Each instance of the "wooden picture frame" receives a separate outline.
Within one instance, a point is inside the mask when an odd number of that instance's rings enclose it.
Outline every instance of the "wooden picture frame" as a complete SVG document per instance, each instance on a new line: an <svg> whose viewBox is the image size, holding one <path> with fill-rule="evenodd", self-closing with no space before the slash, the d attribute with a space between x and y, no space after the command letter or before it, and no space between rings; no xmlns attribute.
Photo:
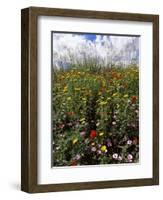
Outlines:
<svg viewBox="0 0 163 200"><path fill-rule="evenodd" d="M22 9L21 14L21 190L30 193L44 192L65 191L72 190L95 189L122 187L140 186L159 185L159 15L123 13L80 10L75 10L52 8L48 8L30 7L28 8ZM92 19L102 19L131 21L146 22L151 22L153 25L153 151L153 177L151 178L121 180L104 181L70 183L38 185L37 181L38 173L37 169L38 165L37 160L37 141L38 137L37 132L37 119L38 115L37 104L37 90L38 86L37 79L37 68L38 70L37 61L37 20L39 16L56 16Z"/></svg>

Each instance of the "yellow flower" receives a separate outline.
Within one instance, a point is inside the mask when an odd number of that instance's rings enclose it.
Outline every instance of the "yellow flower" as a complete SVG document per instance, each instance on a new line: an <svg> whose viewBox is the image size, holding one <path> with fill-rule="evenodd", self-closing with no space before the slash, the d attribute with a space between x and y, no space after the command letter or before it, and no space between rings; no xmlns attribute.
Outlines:
<svg viewBox="0 0 163 200"><path fill-rule="evenodd" d="M63 90L63 92L66 92L67 90L67 86L65 86Z"/></svg>
<svg viewBox="0 0 163 200"><path fill-rule="evenodd" d="M82 121L81 124L85 124L85 121Z"/></svg>
<svg viewBox="0 0 163 200"><path fill-rule="evenodd" d="M111 98L112 97L108 97L107 100L110 100Z"/></svg>
<svg viewBox="0 0 163 200"><path fill-rule="evenodd" d="M113 97L117 96L117 93L115 93L112 95Z"/></svg>
<svg viewBox="0 0 163 200"><path fill-rule="evenodd" d="M128 94L126 94L125 93L124 98L127 98L128 96Z"/></svg>
<svg viewBox="0 0 163 200"><path fill-rule="evenodd" d="M103 88L104 87L106 86L106 82L104 81L102 81Z"/></svg>
<svg viewBox="0 0 163 200"><path fill-rule="evenodd" d="M85 118L81 118L83 119L80 119L80 121L85 121Z"/></svg>
<svg viewBox="0 0 163 200"><path fill-rule="evenodd" d="M115 104L117 105L117 109L118 108L121 106L119 104Z"/></svg>
<svg viewBox="0 0 163 200"><path fill-rule="evenodd" d="M106 151L107 149L108 148L104 145L101 147L101 151Z"/></svg>
<svg viewBox="0 0 163 200"><path fill-rule="evenodd" d="M102 101L98 104L102 105L106 105L108 103L106 101Z"/></svg>
<svg viewBox="0 0 163 200"><path fill-rule="evenodd" d="M80 91L80 88L75 88L76 91Z"/></svg>
<svg viewBox="0 0 163 200"><path fill-rule="evenodd" d="M77 143L78 139L76 138L72 141L73 145Z"/></svg>
<svg viewBox="0 0 163 200"><path fill-rule="evenodd" d="M99 135L99 136L103 136L104 134L104 132L100 132Z"/></svg>
<svg viewBox="0 0 163 200"><path fill-rule="evenodd" d="M82 98L83 101L86 101L86 98Z"/></svg>

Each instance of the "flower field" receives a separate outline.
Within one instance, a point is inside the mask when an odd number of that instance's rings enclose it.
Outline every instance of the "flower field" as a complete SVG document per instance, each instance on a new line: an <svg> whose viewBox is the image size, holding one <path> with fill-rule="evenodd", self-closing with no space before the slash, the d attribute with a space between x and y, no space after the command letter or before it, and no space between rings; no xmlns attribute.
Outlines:
<svg viewBox="0 0 163 200"><path fill-rule="evenodd" d="M88 66L78 66L74 65L66 69L57 69L53 70L52 99L52 119L53 141L53 166L65 166L88 165L110 164L127 163L135 163L139 161L139 68L135 65L130 65L126 67L120 67L116 66L99 68Z"/></svg>

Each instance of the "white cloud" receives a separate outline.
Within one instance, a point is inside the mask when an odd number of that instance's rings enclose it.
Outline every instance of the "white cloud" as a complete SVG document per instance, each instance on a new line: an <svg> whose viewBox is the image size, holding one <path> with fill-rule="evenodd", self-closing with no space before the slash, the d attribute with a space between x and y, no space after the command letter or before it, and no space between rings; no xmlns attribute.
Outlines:
<svg viewBox="0 0 163 200"><path fill-rule="evenodd" d="M139 40L137 37L117 36L97 35L95 40L91 41L91 40L86 39L85 35L76 34L53 33L53 62L54 66L59 68L71 64L81 64L93 62L99 65L104 66L108 66L111 64L116 64L127 65L134 62L138 65L139 49Z"/></svg>

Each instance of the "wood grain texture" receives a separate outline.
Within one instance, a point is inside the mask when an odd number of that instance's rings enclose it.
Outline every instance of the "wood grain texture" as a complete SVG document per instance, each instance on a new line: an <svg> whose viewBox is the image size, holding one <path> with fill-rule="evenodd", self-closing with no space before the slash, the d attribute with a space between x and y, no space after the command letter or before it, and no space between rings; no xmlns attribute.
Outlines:
<svg viewBox="0 0 163 200"><path fill-rule="evenodd" d="M28 98L28 85L29 81L28 77L29 69L28 71L29 61L29 53L28 55L29 49L28 43L29 39L29 34L28 30L29 22L29 9L27 9L22 12L21 13L21 61L21 189L24 191L29 191L29 175L28 171L29 161L28 163L29 156L28 151L29 153L29 146L28 141L29 143L28 136L28 127L29 129L28 123L29 125L28 116L28 103L29 105Z"/></svg>
<svg viewBox="0 0 163 200"><path fill-rule="evenodd" d="M21 99L22 97L21 116L22 120L21 125L21 157L22 161L21 166L21 175L22 179L21 184L21 190L28 192L32 192L37 184L37 29L36 16L32 14L30 9L29 8L22 10L22 18L21 25L22 23L21 32L22 33L21 44L22 51L21 58L21 67L22 71L21 80L22 80L21 85Z"/></svg>
<svg viewBox="0 0 163 200"><path fill-rule="evenodd" d="M159 16L155 16L153 20L153 178L154 184L159 184Z"/></svg>
<svg viewBox="0 0 163 200"><path fill-rule="evenodd" d="M47 8L29 7L31 8L22 9L21 14L21 161L21 187L22 191L31 193L75 190L92 189L98 189L118 187L145 186L150 185L155 185L159 184L159 16L155 15L131 13L122 13L94 11ZM153 22L153 178L145 179L122 180L114 181L102 181L94 182L76 183L56 184L38 185L37 180L38 175L37 174L37 19L39 15L46 16L60 16L69 17L86 18L97 19L124 20L128 21Z"/></svg>
<svg viewBox="0 0 163 200"><path fill-rule="evenodd" d="M82 10L67 9L53 8L34 7L32 7L28 8L38 16L40 15L45 16L57 16L82 18L99 19L103 19L120 20L139 21L144 21L149 22L153 21L153 17L156 15L147 14L131 13L112 12L100 11Z"/></svg>

